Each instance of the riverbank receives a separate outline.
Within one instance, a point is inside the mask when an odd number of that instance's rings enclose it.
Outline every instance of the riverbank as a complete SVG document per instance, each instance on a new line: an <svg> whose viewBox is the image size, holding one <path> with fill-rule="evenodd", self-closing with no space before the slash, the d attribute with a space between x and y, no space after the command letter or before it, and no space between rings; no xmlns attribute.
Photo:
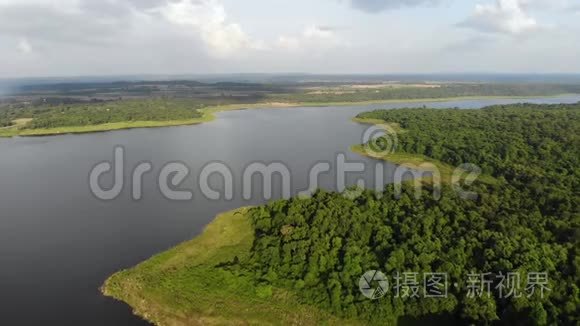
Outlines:
<svg viewBox="0 0 580 326"><path fill-rule="evenodd" d="M204 118L184 120L158 121L145 121L123 122L97 125L81 126L65 127L45 129L27 129L9 128L4 130L0 130L0 137L12 137L16 136L27 137L52 136L56 135L73 134L78 134L102 132L118 130L144 128L152 128L176 126L193 125L211 121L213 117L202 117Z"/></svg>
<svg viewBox="0 0 580 326"><path fill-rule="evenodd" d="M101 289L103 294L126 303L131 307L136 315L156 325L216 325L231 324L238 325L289 324L312 325L322 324L333 325L356 325L357 323L338 319L328 313L309 306L299 304L292 293L267 286L256 285L250 277L241 276L222 267L233 261L242 260L248 256L254 240L254 231L249 218L250 208L246 207L218 215L206 228L201 235L190 241L181 244L168 251L155 256L133 268L116 273L105 282Z"/></svg>
<svg viewBox="0 0 580 326"><path fill-rule="evenodd" d="M303 107L351 106L357 106L378 104L407 103L438 102L469 100L510 99L554 98L576 94L559 94L561 95L541 96L480 96L437 98L409 99L386 100L376 101L344 102L299 102L293 103L271 102L248 104L234 104L208 107L198 110L204 114L200 118L183 120L153 121L132 121L95 125L62 127L46 129L27 129L20 123L16 124L12 127L4 128L0 129L0 137L12 137L17 136L28 137L32 137L102 132L127 129L168 127L199 124L209 122L215 120L215 113L230 111L252 109L269 109Z"/></svg>

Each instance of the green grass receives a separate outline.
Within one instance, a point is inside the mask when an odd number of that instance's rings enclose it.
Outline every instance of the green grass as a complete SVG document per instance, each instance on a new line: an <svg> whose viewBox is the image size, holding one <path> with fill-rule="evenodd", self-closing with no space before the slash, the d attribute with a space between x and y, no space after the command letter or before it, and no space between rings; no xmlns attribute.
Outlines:
<svg viewBox="0 0 580 326"><path fill-rule="evenodd" d="M357 154L375 159L387 161L400 166L415 170L419 170L427 172L436 170L440 173L441 182L451 185L453 175L456 168L450 165L423 155L409 153L397 152L385 154L376 152L366 144L357 145L351 146L351 151ZM353 121L358 123L375 125L380 126L387 126L399 134L408 132L395 123L388 123L379 119L370 119L354 118ZM493 177L489 175L480 175L478 178L479 181L489 184L496 184L497 180ZM432 168L434 165L435 169Z"/></svg>
<svg viewBox="0 0 580 326"><path fill-rule="evenodd" d="M0 129L0 137L27 136L43 136L69 134L76 134L100 132L126 129L145 128L151 128L175 126L200 124L201 123L208 122L214 119L213 115L209 114L204 114L204 116L200 118L181 120L157 121L142 121L120 122L96 125L76 126L41 129L29 129L16 125L10 128Z"/></svg>
<svg viewBox="0 0 580 326"><path fill-rule="evenodd" d="M454 168L451 166L439 161L431 159L425 156L405 153L394 153L383 155L375 153L365 145L355 145L350 148L355 153L364 156L376 159L388 161L399 166L407 167L413 169L425 171L430 171L430 168L419 168L421 165L428 164L434 165L438 170L440 172L442 181L447 183L451 183L451 178L453 174Z"/></svg>
<svg viewBox="0 0 580 326"><path fill-rule="evenodd" d="M399 125L401 124L395 123L389 123L384 121L380 119L377 119L361 118L356 117L352 119L352 121L357 123L381 126L385 126L398 134L408 132Z"/></svg>
<svg viewBox="0 0 580 326"><path fill-rule="evenodd" d="M248 256L254 239L254 232L248 215L249 207L218 215L199 237L158 255L133 268L116 273L107 280L101 289L104 294L127 303L134 309L135 314L157 325L273 325L286 324L315 325L324 324L331 325L356 324L355 322L340 320L319 309L299 304L295 295L285 290L258 285L249 277L237 275L216 265L233 261L236 256L241 260Z"/></svg>

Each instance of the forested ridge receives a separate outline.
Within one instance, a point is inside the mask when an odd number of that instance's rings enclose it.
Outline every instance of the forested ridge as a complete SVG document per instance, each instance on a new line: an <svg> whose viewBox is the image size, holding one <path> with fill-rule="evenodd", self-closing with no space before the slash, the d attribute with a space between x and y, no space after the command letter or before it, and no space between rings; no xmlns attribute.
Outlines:
<svg viewBox="0 0 580 326"><path fill-rule="evenodd" d="M111 101L81 104L45 105L23 109L12 109L0 111L0 126L10 126L13 120L21 118L28 118L33 119L24 128L33 129L96 125L119 122L188 120L201 117L201 113L197 110L204 106L196 101L174 99L157 98L153 99Z"/></svg>
<svg viewBox="0 0 580 326"><path fill-rule="evenodd" d="M481 110L435 109L382 110L361 114L359 118L372 118L398 124L407 131L399 134L399 151L425 155L453 165L471 163L481 166L484 172L498 178L498 184L474 183L469 190L478 194L475 200L463 199L450 185L444 185L441 199L435 199L429 186L422 190L421 199L415 199L414 190L407 184L400 199L395 199L393 186L388 185L383 193L365 191L353 201L340 194L319 191L309 199L280 200L250 211L256 237L248 259L236 259L225 267L241 275L252 277L260 286L293 289L301 302L325 309L340 317L361 319L378 324L394 323L401 317L427 318L431 316L445 316L460 323L522 325L578 325L580 321L580 217L579 209L580 105L540 105L522 104L490 107ZM449 286L447 298L395 297L391 291L381 300L371 301L359 292L359 278L368 270L380 270L390 277L399 273L447 273ZM492 280L490 295L469 297L468 274L495 276L515 273L521 276L519 292L507 297L498 293L496 279ZM525 292L530 273L545 273L549 278L545 294Z"/></svg>

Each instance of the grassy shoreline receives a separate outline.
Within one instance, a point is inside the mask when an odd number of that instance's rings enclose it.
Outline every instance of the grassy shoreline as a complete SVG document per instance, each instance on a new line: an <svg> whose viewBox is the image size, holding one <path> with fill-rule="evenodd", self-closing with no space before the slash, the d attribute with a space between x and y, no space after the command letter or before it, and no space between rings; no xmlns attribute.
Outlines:
<svg viewBox="0 0 580 326"><path fill-rule="evenodd" d="M350 146L350 150L356 154L370 158L389 162L399 166L418 171L427 172L434 170L440 172L441 182L448 184L452 184L452 179L455 169L453 166L426 156L422 155L407 153L397 153L397 152L385 154L381 153L375 153L363 144ZM391 124L379 119L367 119L354 117L352 121L357 123L380 126L388 126L393 130L400 134L408 131L404 130L397 124ZM494 184L498 182L493 176L481 174L478 178L479 181L489 184ZM432 178L425 178L426 181Z"/></svg>
<svg viewBox="0 0 580 326"><path fill-rule="evenodd" d="M100 290L104 295L126 303L131 306L136 315L156 325L266 325L289 324L312 325L324 324L331 325L356 325L356 322L341 320L324 311L298 303L294 295L285 290L257 285L248 277L240 276L218 266L238 258L243 259L249 254L254 238L254 233L249 216L249 206L218 215L206 228L202 234L192 240L185 242L130 269L118 272L107 279Z"/></svg>
<svg viewBox="0 0 580 326"><path fill-rule="evenodd" d="M145 121L123 122L96 125L72 127L67 127L44 129L12 129L0 130L0 137L12 137L16 136L27 137L33 137L50 136L72 134L79 134L103 132L118 130L165 127L191 125L199 124L210 121L210 119L202 119L179 120L163 121Z"/></svg>
<svg viewBox="0 0 580 326"><path fill-rule="evenodd" d="M379 100L375 101L343 102L303 102L289 103L271 102L248 104L233 104L207 107L199 110L204 114L200 118L184 120L156 121L144 121L122 122L97 125L79 126L75 126L45 129L21 129L22 125L18 124L12 127L4 128L0 129L0 138L17 136L26 137L33 137L91 133L130 129L166 127L192 125L210 122L216 119L215 114L220 112L251 109L269 109L303 107L353 106L378 104L401 103L442 102L462 100L510 99L553 98L577 94L558 94L560 95L536 96L474 96L439 98L409 99Z"/></svg>

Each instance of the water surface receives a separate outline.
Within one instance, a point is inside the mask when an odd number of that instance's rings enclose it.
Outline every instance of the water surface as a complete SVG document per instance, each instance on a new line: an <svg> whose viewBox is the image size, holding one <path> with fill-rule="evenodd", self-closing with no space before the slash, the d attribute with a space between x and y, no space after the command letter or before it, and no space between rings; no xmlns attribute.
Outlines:
<svg viewBox="0 0 580 326"><path fill-rule="evenodd" d="M413 106L477 108L492 104L523 102L516 100L497 99L405 104L387 104L351 107L305 108L236 111L220 113L216 121L202 125L152 129L139 129L92 134L31 138L0 139L0 314L4 325L146 325L132 314L128 307L100 295L98 288L109 275L120 269L129 267L153 255L199 234L217 213L241 206L262 203L260 184L254 187L254 198L248 202L241 199L242 170L252 162L284 162L291 171L293 192L306 188L309 169L319 161L335 162L337 154L344 153L348 160L364 162L368 167L366 173L351 175L350 184L362 176L371 187L375 162L348 152L349 145L360 143L364 132L368 127L350 121L357 113L374 109ZM125 147L127 165L126 186L120 197L107 203L93 197L88 187L88 173L99 162L112 159L114 146ZM199 172L206 164L217 161L226 163L234 173L235 197L232 201L212 201L204 198L196 183ZM192 170L183 186L194 191L194 199L186 202L173 202L164 198L157 186L157 176L164 163L181 161ZM129 168L144 160L154 165L153 172L144 176L144 198L139 202L130 198ZM534 103L579 102L580 96L527 100ZM335 188L334 173L321 177L321 186L330 189ZM384 166L387 183L394 166L388 164Z"/></svg>

